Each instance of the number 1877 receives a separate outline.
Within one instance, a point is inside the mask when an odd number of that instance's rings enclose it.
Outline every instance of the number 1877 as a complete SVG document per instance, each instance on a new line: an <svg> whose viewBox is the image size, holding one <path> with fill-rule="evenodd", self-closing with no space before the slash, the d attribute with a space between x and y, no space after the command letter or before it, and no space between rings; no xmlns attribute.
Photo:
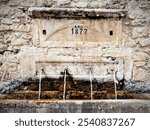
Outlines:
<svg viewBox="0 0 150 130"><path fill-rule="evenodd" d="M87 34L87 32L88 30L82 26L73 26L75 27L71 28L71 33L74 34Z"/></svg>

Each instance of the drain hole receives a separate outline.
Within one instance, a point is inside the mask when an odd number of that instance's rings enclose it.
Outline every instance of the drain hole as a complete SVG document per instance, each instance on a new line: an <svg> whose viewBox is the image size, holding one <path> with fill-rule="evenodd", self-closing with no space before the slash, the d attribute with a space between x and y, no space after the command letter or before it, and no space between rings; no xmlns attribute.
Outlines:
<svg viewBox="0 0 150 130"><path fill-rule="evenodd" d="M110 35L112 36L113 35L113 31L110 31Z"/></svg>
<svg viewBox="0 0 150 130"><path fill-rule="evenodd" d="M43 35L46 35L46 30L43 30Z"/></svg>
<svg viewBox="0 0 150 130"><path fill-rule="evenodd" d="M0 67L4 64L0 62Z"/></svg>

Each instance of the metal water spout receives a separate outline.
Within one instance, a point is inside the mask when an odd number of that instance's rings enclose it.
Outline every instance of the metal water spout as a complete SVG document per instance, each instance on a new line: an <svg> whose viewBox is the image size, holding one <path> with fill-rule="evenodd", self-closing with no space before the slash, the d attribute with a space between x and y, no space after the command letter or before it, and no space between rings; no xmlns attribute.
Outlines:
<svg viewBox="0 0 150 130"><path fill-rule="evenodd" d="M39 91L38 98L40 101L41 97L41 86L42 78L42 74L43 68L41 68L39 72Z"/></svg>
<svg viewBox="0 0 150 130"><path fill-rule="evenodd" d="M90 80L91 92L91 100L93 100L93 90L92 77L92 71L90 69Z"/></svg>
<svg viewBox="0 0 150 130"><path fill-rule="evenodd" d="M117 88L118 80L116 79L116 75L117 71L115 69L114 71L113 79L114 81L115 93L115 98L117 101Z"/></svg>
<svg viewBox="0 0 150 130"><path fill-rule="evenodd" d="M66 77L67 69L64 69L64 83L63 96L63 100L65 100L66 92Z"/></svg>

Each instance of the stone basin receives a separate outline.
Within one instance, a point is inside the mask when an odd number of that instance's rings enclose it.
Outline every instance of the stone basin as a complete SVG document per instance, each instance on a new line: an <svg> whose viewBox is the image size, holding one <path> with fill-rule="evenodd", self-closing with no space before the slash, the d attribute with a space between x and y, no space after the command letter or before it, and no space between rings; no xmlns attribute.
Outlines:
<svg viewBox="0 0 150 130"><path fill-rule="evenodd" d="M133 100L91 100L93 101L87 100L82 101L80 100L61 100L63 101L57 100L0 100L0 112L3 113L149 113L150 111L150 100L135 100L131 99Z"/></svg>

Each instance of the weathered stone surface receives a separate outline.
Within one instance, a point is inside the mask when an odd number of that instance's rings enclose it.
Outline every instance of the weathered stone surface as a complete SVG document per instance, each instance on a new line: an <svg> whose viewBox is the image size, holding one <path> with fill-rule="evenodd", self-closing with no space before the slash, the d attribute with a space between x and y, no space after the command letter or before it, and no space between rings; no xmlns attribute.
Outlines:
<svg viewBox="0 0 150 130"><path fill-rule="evenodd" d="M139 39L139 43L144 47L146 46L150 46L150 38L146 38L144 39Z"/></svg>
<svg viewBox="0 0 150 130"><path fill-rule="evenodd" d="M120 20L116 20L112 19L107 21L105 19L99 20L87 20L83 19L83 20L66 19L64 23L64 19L57 20L53 19L52 18L50 22L48 19L41 19L35 21L35 26L34 40L39 42L37 45L41 44L39 45L42 47L70 47L74 48L89 47L108 46L114 46L119 44L120 43L121 35L121 26L122 22ZM46 34L42 34L44 30ZM109 34L112 32L113 36Z"/></svg>
<svg viewBox="0 0 150 130"><path fill-rule="evenodd" d="M148 84L150 72L150 66L149 59L150 51L149 47L150 43L149 14L149 0L144 0L140 1L136 0L82 0L8 0L3 0L0 9L0 64L0 75L3 80L13 79L22 77L23 78L35 77L37 69L39 69L39 61L44 63L42 65L46 68L50 68L49 74L54 71L58 72L57 68L63 70L65 65L69 66L72 73L75 74L86 74L86 78L89 79L89 63L91 63L90 67L94 67L94 75L104 76L100 79L104 81L107 79L113 80L113 69L117 69L117 79L124 79L127 81L135 81L133 82L137 87L139 82L143 81L143 85L139 85L143 89L149 88L149 84ZM83 25L84 22L84 27L88 27L89 32L84 36L80 36L71 34L71 28L79 25ZM7 63L8 71L8 74L4 76L5 69L4 65ZM40 18L39 22L33 18ZM42 23L43 18L48 21ZM59 62L53 65L52 61ZM83 61L87 63L81 64L78 63ZM53 7L49 9L42 7ZM70 19L70 23L66 21ZM27 15L33 16L31 18ZM132 85L126 84L130 87ZM48 19L52 17L54 19ZM45 108L42 109L46 111ZM73 63L69 62L73 61Z"/></svg>
<svg viewBox="0 0 150 130"><path fill-rule="evenodd" d="M6 49L7 51L7 45L5 45L0 42L0 53L5 51Z"/></svg>
<svg viewBox="0 0 150 130"><path fill-rule="evenodd" d="M5 25L0 25L0 31L10 31L11 30L10 27L11 26Z"/></svg>
<svg viewBox="0 0 150 130"><path fill-rule="evenodd" d="M12 9L10 14L11 16L10 15L11 19L20 18L26 17L26 14L21 10L17 8L13 9Z"/></svg>
<svg viewBox="0 0 150 130"><path fill-rule="evenodd" d="M147 23L146 19L136 19L132 21L131 24L131 25L136 26L145 26Z"/></svg>
<svg viewBox="0 0 150 130"><path fill-rule="evenodd" d="M148 27L136 27L138 28L133 28L132 34L132 38L139 38L143 37L148 36Z"/></svg>
<svg viewBox="0 0 150 130"><path fill-rule="evenodd" d="M10 7L8 6L1 6L0 11L0 16L2 17L8 15L10 12Z"/></svg>
<svg viewBox="0 0 150 130"><path fill-rule="evenodd" d="M31 34L24 34L23 33L22 38L26 40L31 40L32 36Z"/></svg>
<svg viewBox="0 0 150 130"><path fill-rule="evenodd" d="M29 32L31 31L31 25L27 24L23 25L25 24L21 24L16 30L16 31Z"/></svg>
<svg viewBox="0 0 150 130"><path fill-rule="evenodd" d="M87 18L85 19L90 18L92 19L97 18L97 19L104 18L110 18L125 17L126 13L126 10L116 9L117 10L113 9L112 10L110 9L90 9L74 8L55 8L39 7L31 7L28 9L29 15L30 17L35 18Z"/></svg>
<svg viewBox="0 0 150 130"><path fill-rule="evenodd" d="M126 0L118 0L120 1L116 0L110 0L110 1L106 3L106 8L117 9L125 9L127 2Z"/></svg>
<svg viewBox="0 0 150 130"><path fill-rule="evenodd" d="M22 0L11 0L9 3L10 6L35 6L37 4L37 0L24 0L26 1ZM41 1L39 0L38 0L39 2Z"/></svg>
<svg viewBox="0 0 150 130"><path fill-rule="evenodd" d="M147 14L142 10L141 10L137 7L134 9L129 11L128 14L129 19L137 19L135 18L140 19L145 19Z"/></svg>
<svg viewBox="0 0 150 130"><path fill-rule="evenodd" d="M135 47L137 45L135 40L130 37L129 35L125 34L123 34L122 37L122 42L123 46L128 47Z"/></svg>
<svg viewBox="0 0 150 130"><path fill-rule="evenodd" d="M11 21L15 23L20 23L21 20L17 18L16 18L12 20Z"/></svg>
<svg viewBox="0 0 150 130"><path fill-rule="evenodd" d="M149 81L150 79L150 77L147 75L149 75L147 71L147 70L144 69L140 67L141 68L137 67L134 67L133 70L133 79L139 81Z"/></svg>
<svg viewBox="0 0 150 130"><path fill-rule="evenodd" d="M107 100L97 101L62 101L64 102L58 101L34 101L33 100L29 101L24 100L18 101L13 100L13 102L9 100L5 100L7 101L0 101L0 112L3 113L36 113L34 112L41 113L149 113L150 111L150 104L149 100L111 100L105 101Z"/></svg>
<svg viewBox="0 0 150 130"><path fill-rule="evenodd" d="M132 75L133 69L133 62L132 55L129 56L125 57L124 58L124 79L127 81L131 80L133 77L133 73Z"/></svg>
<svg viewBox="0 0 150 130"><path fill-rule="evenodd" d="M113 48L112 50L112 47L107 47L109 48L104 48L103 50L103 54L101 54L105 57L110 56L114 57L112 56L116 57L114 56L119 57L124 57L128 55L132 55L132 49L130 48L123 48L125 49L121 48Z"/></svg>
<svg viewBox="0 0 150 130"><path fill-rule="evenodd" d="M150 29L149 31L149 39L150 37Z"/></svg>
<svg viewBox="0 0 150 130"><path fill-rule="evenodd" d="M21 86L22 82L18 81L11 80L13 81L9 81L0 83L0 93L7 93L11 92L15 89Z"/></svg>
<svg viewBox="0 0 150 130"><path fill-rule="evenodd" d="M13 22L8 18L3 18L1 21L2 25L3 24L11 25Z"/></svg>
<svg viewBox="0 0 150 130"><path fill-rule="evenodd" d="M142 2L141 0L139 7L142 8L146 9L150 9L150 2L147 0L143 0Z"/></svg>
<svg viewBox="0 0 150 130"><path fill-rule="evenodd" d="M125 89L128 91L135 92L137 92L146 93L144 92L149 93L150 91L150 82L145 83L147 82L137 81L127 81L129 82L125 82Z"/></svg>
<svg viewBox="0 0 150 130"><path fill-rule="evenodd" d="M46 7L52 7L57 5L57 1L55 0L43 0L42 3L43 6ZM66 0L63 2L65 3ZM70 0L69 0L69 4L70 2Z"/></svg>
<svg viewBox="0 0 150 130"><path fill-rule="evenodd" d="M12 45L19 46L25 45L29 45L30 44L29 41L21 38L19 38L17 39L13 41L12 40Z"/></svg>
<svg viewBox="0 0 150 130"><path fill-rule="evenodd" d="M141 67L147 64L146 63L145 61L137 61L139 62L134 62L134 65L138 67Z"/></svg>
<svg viewBox="0 0 150 130"><path fill-rule="evenodd" d="M148 55L145 53L139 52L135 52L133 56L133 60L138 61L146 61L144 60L148 59Z"/></svg>
<svg viewBox="0 0 150 130"><path fill-rule="evenodd" d="M102 2L96 1L91 1L88 6L90 6L92 8L105 8L108 1L100 1Z"/></svg>
<svg viewBox="0 0 150 130"><path fill-rule="evenodd" d="M150 61L148 61L146 65L150 68Z"/></svg>
<svg viewBox="0 0 150 130"><path fill-rule="evenodd" d="M86 1L83 1L79 2L74 2L70 4L71 7L80 8L86 8L88 4Z"/></svg>
<svg viewBox="0 0 150 130"><path fill-rule="evenodd" d="M134 0L132 0L127 3L128 5L128 9L132 11L133 10L138 7L138 3L139 5L138 1Z"/></svg>

